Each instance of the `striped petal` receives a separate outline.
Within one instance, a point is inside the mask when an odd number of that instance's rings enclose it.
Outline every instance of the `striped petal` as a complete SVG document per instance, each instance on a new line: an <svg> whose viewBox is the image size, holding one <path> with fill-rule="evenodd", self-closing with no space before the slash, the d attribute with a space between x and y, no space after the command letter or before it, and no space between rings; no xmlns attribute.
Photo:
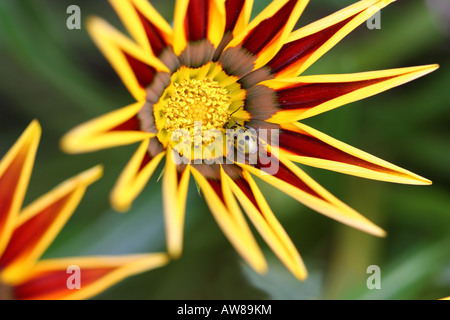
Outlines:
<svg viewBox="0 0 450 320"><path fill-rule="evenodd" d="M411 67L350 74L332 75L303 76L295 78L267 80L247 90L247 96L245 108L251 115L251 119L264 120L275 123L286 123L308 118L352 102L367 98L425 75L437 69L438 65L427 65L425 66Z"/></svg>
<svg viewBox="0 0 450 320"><path fill-rule="evenodd" d="M286 266L298 279L303 280L306 278L307 274L306 268L297 250L289 237L281 225L278 221L268 205L264 197L251 176L236 165L224 165L223 168L225 173L224 177L242 206L255 227L274 252Z"/></svg>
<svg viewBox="0 0 450 320"><path fill-rule="evenodd" d="M198 67L207 62L212 60L215 50L219 45L222 39L225 28L225 7L224 0L177 0L175 7L174 20L174 51L179 57L182 64L192 67Z"/></svg>
<svg viewBox="0 0 450 320"><path fill-rule="evenodd" d="M137 150L120 175L111 193L110 200L112 206L116 211L123 212L128 211L130 208L132 203L135 199L142 191L153 174L164 155L164 151L152 156L148 152L150 143L150 139L147 139L142 142Z"/></svg>
<svg viewBox="0 0 450 320"><path fill-rule="evenodd" d="M140 46L163 62L173 72L178 66L178 60L174 54L171 45L173 41L173 31L171 27L152 5L146 0L109 0L111 4L121 19L128 31Z"/></svg>
<svg viewBox="0 0 450 320"><path fill-rule="evenodd" d="M376 236L385 236L385 231L380 228L358 213L354 210L343 203L323 188L296 165L282 156L281 154L278 156L271 154L269 149L266 156L261 154L256 164L252 166L244 164L240 164L243 168L253 174L316 211L335 220L360 230Z"/></svg>
<svg viewBox="0 0 450 320"><path fill-rule="evenodd" d="M173 258L179 258L182 252L183 236L183 232L184 226L186 201L189 183L190 173L190 166L176 165L172 157L172 152L170 147L167 152L166 163L164 170L163 183L163 198L165 221L167 245L169 255Z"/></svg>
<svg viewBox="0 0 450 320"><path fill-rule="evenodd" d="M105 21L99 18L95 17L89 19L87 23L88 30L94 41L115 70L129 91L137 101L145 100L146 94L146 89L155 83L162 81L166 81L164 73L170 73L168 68L148 50L142 48L133 42Z"/></svg>
<svg viewBox="0 0 450 320"><path fill-rule="evenodd" d="M355 148L337 140L314 129L303 124L297 123L279 125L279 145L280 151L286 155L286 158L299 163L361 177L389 182L420 185L427 184L432 184L429 180Z"/></svg>
<svg viewBox="0 0 450 320"><path fill-rule="evenodd" d="M27 128L21 136L0 162L0 257L6 247L13 231L14 225L23 202L33 167L35 157L41 134L41 129L38 121L33 121Z"/></svg>
<svg viewBox="0 0 450 320"><path fill-rule="evenodd" d="M102 166L97 166L74 177L61 184L53 190L32 203L23 210L15 223L14 230L9 243L0 259L1 279L4 283L14 284L21 280L27 273L27 272L40 257L59 233L70 217L81 200L88 185L99 179L102 174Z"/></svg>
<svg viewBox="0 0 450 320"><path fill-rule="evenodd" d="M224 172L218 165L192 165L191 170L194 177L203 192L206 202L219 226L237 251L248 264L257 272L262 273L267 270L267 264L252 234L232 193L228 180L223 178Z"/></svg>
<svg viewBox="0 0 450 320"><path fill-rule="evenodd" d="M253 5L253 0L225 0L225 21L224 34L221 41L216 50L212 61L217 61L222 53L225 47L229 44L231 40L244 30L247 26L250 19L252 9Z"/></svg>
<svg viewBox="0 0 450 320"><path fill-rule="evenodd" d="M233 36L236 36L246 28L250 19L252 9L254 0L225 0L225 12L226 16L225 33L231 32Z"/></svg>
<svg viewBox="0 0 450 320"><path fill-rule="evenodd" d="M153 133L145 132L140 130L140 123L137 115L144 105L141 101L111 112L87 122L74 128L61 139L61 147L65 152L72 153L77 153L90 152L113 147L126 145L145 140L153 136Z"/></svg>
<svg viewBox="0 0 450 320"><path fill-rule="evenodd" d="M154 56L158 57L166 47L172 43L173 39L173 32L171 27L153 6L147 0L109 0L112 6L121 19L127 29L136 41L141 47L152 51Z"/></svg>
<svg viewBox="0 0 450 320"><path fill-rule="evenodd" d="M242 76L266 64L276 54L288 37L308 2L307 0L282 0L278 1L274 1L270 4L254 19L250 23L244 30L231 41L225 49L219 61L228 74Z"/></svg>
<svg viewBox="0 0 450 320"><path fill-rule="evenodd" d="M92 298L126 278L166 265L168 262L168 258L165 254L159 253L152 254L143 254L115 256L75 257L71 258L51 259L40 261L29 273L26 279L14 287L14 294L16 299L27 300L76 300ZM74 270L78 270L80 278L81 288L73 288L73 280L70 278L77 275Z"/></svg>
<svg viewBox="0 0 450 320"><path fill-rule="evenodd" d="M252 86L266 79L275 78L294 77L299 75L328 51L353 30L363 23L374 14L395 0L362 0L327 17L312 23L291 33L285 44L281 48L275 56L262 68L248 75L242 82L247 88Z"/></svg>

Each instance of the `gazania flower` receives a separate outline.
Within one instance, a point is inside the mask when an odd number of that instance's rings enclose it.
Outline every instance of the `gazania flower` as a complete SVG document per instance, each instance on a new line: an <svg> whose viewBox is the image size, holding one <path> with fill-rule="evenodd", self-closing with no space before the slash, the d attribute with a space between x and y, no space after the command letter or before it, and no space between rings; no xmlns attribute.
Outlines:
<svg viewBox="0 0 450 320"><path fill-rule="evenodd" d="M128 210L160 163L165 160L162 182L168 252L173 258L181 255L186 196L191 173L200 188L215 219L236 250L257 272L265 272L267 265L242 212L241 207L257 230L274 252L294 275L301 279L306 277L305 267L295 247L269 207L253 178L254 174L311 208L333 219L377 236L384 236L385 232L329 193L297 166L294 162L377 180L414 184L430 184L429 180L340 142L297 121L307 118L373 95L420 77L436 69L434 65L339 75L299 76L311 65L350 32L392 1L388 0L363 0L325 18L297 30L293 30L308 1L302 0L275 0L250 22L253 0L176 0L173 29L146 0L109 0L133 39L127 37L100 18L90 18L87 27L95 42L117 72L136 102L83 124L69 132L62 140L62 148L70 153L87 152L140 142L139 147L119 178L111 194L111 203L119 212Z"/></svg>
<svg viewBox="0 0 450 320"><path fill-rule="evenodd" d="M22 204L30 177L40 137L41 128L37 122L33 121L15 144L0 162L0 299L86 299L96 295L127 277L165 264L167 259L165 254L148 254L113 256L71 257L39 260L42 255L63 227L81 200L87 187L102 176L102 169L99 165L68 180L21 210Z"/></svg>

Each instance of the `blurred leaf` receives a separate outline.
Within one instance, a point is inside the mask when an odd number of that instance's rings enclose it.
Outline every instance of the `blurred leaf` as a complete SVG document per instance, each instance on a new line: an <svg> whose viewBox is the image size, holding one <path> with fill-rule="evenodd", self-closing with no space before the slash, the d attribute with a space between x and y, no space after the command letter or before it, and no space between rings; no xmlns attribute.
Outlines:
<svg viewBox="0 0 450 320"><path fill-rule="evenodd" d="M342 299L360 299L381 300L412 299L421 295L420 294L428 285L436 275L437 271L450 264L450 252L448 249L450 246L450 238L447 237L416 246L405 253L399 255L397 259L391 262L385 267L381 267L381 289L368 290L364 283L353 291L343 295ZM437 299L442 297L435 297Z"/></svg>
<svg viewBox="0 0 450 320"><path fill-rule="evenodd" d="M427 233L434 235L440 234L444 235L450 233L450 202L449 191L437 185L433 185L425 188L396 188L395 192L391 192L388 198L389 203L388 206L392 212L392 219L402 223L405 229L420 229L422 233Z"/></svg>
<svg viewBox="0 0 450 320"><path fill-rule="evenodd" d="M107 108L117 107L117 93L111 92L104 86L97 82L79 66L74 63L73 54L67 48L55 39L66 37L68 30L65 25L49 26L49 21L54 21L55 19L45 5L34 1L5 1L0 3L0 37L3 50L7 50L10 56L19 61L23 68L34 76L44 81L73 104L84 117L94 117L111 109ZM22 105L26 112L40 118L48 118L49 111L53 109L53 124L56 128L60 122L60 118L64 118L64 112L73 112L57 101L53 100L53 104L39 110L31 103ZM20 74L22 85L26 84L24 74ZM6 63L3 69L10 67ZM12 69L9 74L14 75ZM49 33L49 29L54 31Z"/></svg>
<svg viewBox="0 0 450 320"><path fill-rule="evenodd" d="M63 243L58 243L58 245L51 250L46 254L52 256L66 256L70 251L70 255L125 254L129 253L152 252L160 252L165 251L165 242L163 230L164 226L160 192L153 192L150 196L145 198L141 197L134 203L131 211L126 213L120 213L116 212L111 209L107 210L84 226Z"/></svg>
<svg viewBox="0 0 450 320"><path fill-rule="evenodd" d="M258 274L246 265L242 265L242 270L247 279L256 287L267 293L270 299L279 300L313 300L322 298L323 274L316 268L311 268L312 272L305 281L300 281L290 274L288 270L274 257L269 257L267 260L269 265L269 269L267 273L262 275Z"/></svg>
<svg viewBox="0 0 450 320"><path fill-rule="evenodd" d="M381 30L369 30L363 25L365 37L353 44L350 43L346 44L345 51L354 53L351 56L355 65L360 70L371 70L378 68L385 68L405 66L404 62L420 55L424 52L429 51L429 48L445 40L444 36L437 31L432 16L423 1L410 1L394 3L381 11ZM423 61L423 64L433 63L436 61Z"/></svg>

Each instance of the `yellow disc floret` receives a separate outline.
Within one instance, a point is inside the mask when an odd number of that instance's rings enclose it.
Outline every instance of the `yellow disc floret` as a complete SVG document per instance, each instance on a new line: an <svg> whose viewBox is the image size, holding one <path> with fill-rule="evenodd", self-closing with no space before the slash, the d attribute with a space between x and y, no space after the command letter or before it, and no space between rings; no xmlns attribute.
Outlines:
<svg viewBox="0 0 450 320"><path fill-rule="evenodd" d="M166 102L165 115L165 128L169 133L179 129L187 129L197 143L199 134L195 130L201 129L201 132L205 132L211 129L218 129L223 131L224 124L228 121L229 117L228 109L230 104L227 90L216 81L206 78L201 80L191 79L181 81L183 82L173 84L173 90ZM210 138L203 135L202 143L209 143Z"/></svg>
<svg viewBox="0 0 450 320"><path fill-rule="evenodd" d="M158 102L153 105L154 122L158 131L157 136L162 145L166 147L170 145L182 155L190 159L204 159L221 157L224 153L222 144L228 123L234 119L243 104L245 97L245 92L237 82L238 78L227 75L217 63L210 63L202 67L194 69L182 66L172 74L170 83L161 96ZM240 114L245 116L245 111Z"/></svg>

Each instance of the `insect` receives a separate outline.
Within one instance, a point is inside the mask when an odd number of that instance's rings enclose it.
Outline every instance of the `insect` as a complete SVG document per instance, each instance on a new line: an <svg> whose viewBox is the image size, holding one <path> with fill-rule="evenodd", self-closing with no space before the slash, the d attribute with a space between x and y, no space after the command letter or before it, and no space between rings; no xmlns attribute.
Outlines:
<svg viewBox="0 0 450 320"><path fill-rule="evenodd" d="M259 129L257 130L247 125L242 125L236 121L233 125L230 121L225 127L227 129L226 136L227 145L231 150L234 146L238 153L244 156L247 156L251 154L255 154L258 150L258 133ZM241 106L231 114L230 117L236 112L244 106Z"/></svg>
<svg viewBox="0 0 450 320"><path fill-rule="evenodd" d="M240 154L245 156L256 153L258 150L258 135L257 130L247 125L242 125L236 122L235 124L229 125L227 127L227 144L230 149L234 146Z"/></svg>

